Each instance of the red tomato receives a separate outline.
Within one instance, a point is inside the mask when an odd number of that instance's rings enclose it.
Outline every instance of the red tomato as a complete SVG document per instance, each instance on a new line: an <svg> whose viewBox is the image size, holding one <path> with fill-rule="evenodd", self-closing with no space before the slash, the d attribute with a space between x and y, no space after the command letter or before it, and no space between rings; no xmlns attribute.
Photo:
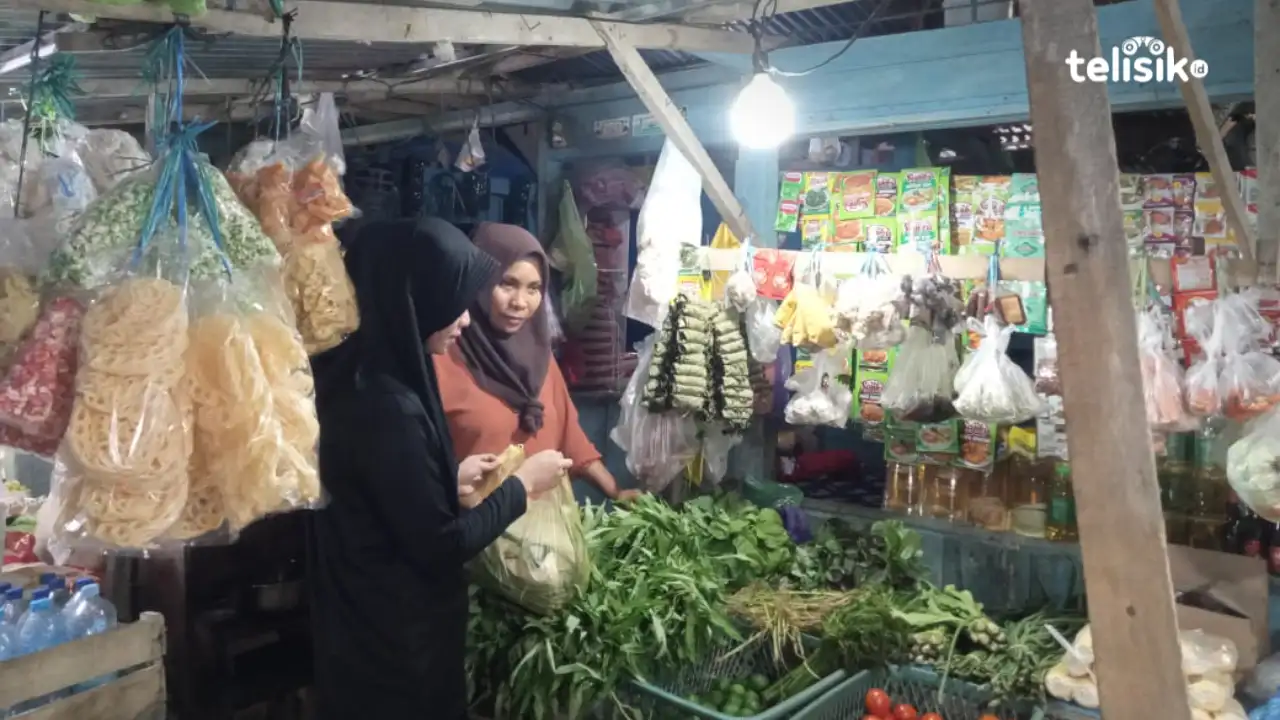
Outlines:
<svg viewBox="0 0 1280 720"><path fill-rule="evenodd" d="M877 688L868 691L865 697L865 706L867 713L875 718L879 718L883 720L890 720L891 701L888 695L882 690Z"/></svg>
<svg viewBox="0 0 1280 720"><path fill-rule="evenodd" d="M935 712L931 712L924 714L921 718L921 720L943 720L942 716Z"/></svg>
<svg viewBox="0 0 1280 720"><path fill-rule="evenodd" d="M883 720L885 719L872 715L864 715L862 719L863 720Z"/></svg>
<svg viewBox="0 0 1280 720"><path fill-rule="evenodd" d="M893 707L892 720L917 720L918 715L916 709L912 706L908 704L900 704Z"/></svg>

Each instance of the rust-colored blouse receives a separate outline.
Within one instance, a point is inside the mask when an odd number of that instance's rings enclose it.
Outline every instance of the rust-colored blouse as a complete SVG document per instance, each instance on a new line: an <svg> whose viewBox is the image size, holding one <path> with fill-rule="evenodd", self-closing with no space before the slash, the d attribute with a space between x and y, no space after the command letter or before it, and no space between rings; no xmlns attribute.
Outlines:
<svg viewBox="0 0 1280 720"><path fill-rule="evenodd" d="M574 463L573 470L577 470L603 457L581 429L577 411L569 395L565 381L556 361L552 357L539 398L544 406L543 427L531 437L519 428L518 413L501 400L479 388L455 345L447 354L433 356L440 392L457 458L461 460L472 455L487 453L501 454L510 444L524 444L526 456L548 449L560 451Z"/></svg>

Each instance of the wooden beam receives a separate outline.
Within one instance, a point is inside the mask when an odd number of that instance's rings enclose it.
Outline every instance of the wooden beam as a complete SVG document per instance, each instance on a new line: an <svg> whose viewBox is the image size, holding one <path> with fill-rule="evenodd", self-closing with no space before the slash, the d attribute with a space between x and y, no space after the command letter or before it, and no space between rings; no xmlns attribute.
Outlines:
<svg viewBox="0 0 1280 720"><path fill-rule="evenodd" d="M1180 82L1179 86L1197 137L1197 142L1206 159L1225 206L1228 223L1234 233L1244 265L1251 265L1254 260L1254 233L1246 217L1244 202L1236 190L1238 183L1225 149L1207 92L1200 78L1190 77L1189 82ZM1178 0L1154 0L1154 7L1164 40L1178 59L1186 59L1189 65L1195 58L1189 34L1183 21ZM1277 30L1271 27L1272 34Z"/></svg>
<svg viewBox="0 0 1280 720"><path fill-rule="evenodd" d="M752 19L755 2L741 2L732 4L713 5L683 16L685 21L691 23L716 25ZM776 11L773 4L769 2L769 10L775 14L803 11L846 3L850 0L777 0Z"/></svg>
<svg viewBox="0 0 1280 720"><path fill-rule="evenodd" d="M1102 710L1104 718L1191 720L1186 683L1182 671L1164 523L1144 402L1118 188L1118 165L1106 84L1073 82L1066 59L1072 49L1085 56L1101 56L1096 13L1092 0L1019 0L1029 95L1047 253L1047 274L1057 336L1070 457Z"/></svg>
<svg viewBox="0 0 1280 720"><path fill-rule="evenodd" d="M408 7L323 0L310 0L301 4L291 32L302 40L335 40L367 44L372 42L425 44L445 39L457 44L477 44L600 47L605 45L586 18L559 16ZM609 23L614 32L638 47L696 52L750 53L753 48L749 34L675 25ZM100 18L161 23L173 23L174 15L166 6L151 3L113 5L84 0L8 0L7 7L14 9L47 10ZM190 19L191 25L211 32L256 37L280 38L280 25L250 12L211 9L202 15Z"/></svg>
<svg viewBox="0 0 1280 720"><path fill-rule="evenodd" d="M1280 282L1280 162L1280 0L1256 0L1254 21L1255 69L1255 109L1258 180L1258 225L1256 249L1260 281Z"/></svg>
<svg viewBox="0 0 1280 720"><path fill-rule="evenodd" d="M637 50L612 24L592 21L614 60L632 87L668 137L701 175L704 189L726 223L739 239L759 238L741 204L697 137L680 109L670 98Z"/></svg>
<svg viewBox="0 0 1280 720"><path fill-rule="evenodd" d="M502 91L502 87L484 81L443 78L425 78L421 80L404 79L337 81L305 81L290 83L290 89L296 94L309 94L331 92L349 97L371 99L398 98L415 95L446 94L510 97L512 93ZM245 97L258 94L262 86L262 80L245 79L191 78L186 81L184 96L222 96ZM89 79L78 81L85 97L94 98L135 97L150 91L150 87L141 79ZM0 103L16 103L22 101L21 97L2 97Z"/></svg>

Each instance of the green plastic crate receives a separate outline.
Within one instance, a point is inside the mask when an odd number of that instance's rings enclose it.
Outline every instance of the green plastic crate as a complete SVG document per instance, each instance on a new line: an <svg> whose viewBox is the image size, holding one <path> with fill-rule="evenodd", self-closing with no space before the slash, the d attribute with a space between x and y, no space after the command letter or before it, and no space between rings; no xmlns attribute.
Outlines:
<svg viewBox="0 0 1280 720"><path fill-rule="evenodd" d="M944 695L939 703L938 692L942 677L928 668L902 667L888 670L866 670L848 678L797 715L791 720L861 720L865 715L865 694L876 687L885 690L895 704L907 703L915 707L920 715L930 712L940 713L947 720L976 720L989 711L987 705L991 696L984 688L952 678L947 680ZM1031 720L1045 720L1042 711L1034 709L1017 716ZM996 713L1000 718L1008 718L1007 712Z"/></svg>
<svg viewBox="0 0 1280 720"><path fill-rule="evenodd" d="M702 666L683 670L668 681L647 682L639 680L632 681L635 696L633 700L646 711L648 717L680 719L697 718L708 720L730 720L731 716L695 704L684 697L691 694L702 694L710 690L714 681L723 677L739 678L758 673L765 675L772 682L780 679L784 671L774 661L772 648L767 638L762 637L739 649L729 649ZM753 716L738 716L758 720L779 720L790 718L848 677L843 670L823 678L799 693Z"/></svg>

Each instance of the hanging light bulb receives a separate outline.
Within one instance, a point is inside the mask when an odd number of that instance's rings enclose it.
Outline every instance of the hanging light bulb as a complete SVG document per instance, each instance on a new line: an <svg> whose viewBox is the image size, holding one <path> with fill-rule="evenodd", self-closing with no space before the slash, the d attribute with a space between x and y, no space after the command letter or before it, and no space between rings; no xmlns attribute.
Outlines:
<svg viewBox="0 0 1280 720"><path fill-rule="evenodd" d="M794 134L796 121L794 105L784 89L775 82L768 72L758 68L751 80L740 92L730 109L730 126L736 140L742 145L751 149L774 149Z"/></svg>

